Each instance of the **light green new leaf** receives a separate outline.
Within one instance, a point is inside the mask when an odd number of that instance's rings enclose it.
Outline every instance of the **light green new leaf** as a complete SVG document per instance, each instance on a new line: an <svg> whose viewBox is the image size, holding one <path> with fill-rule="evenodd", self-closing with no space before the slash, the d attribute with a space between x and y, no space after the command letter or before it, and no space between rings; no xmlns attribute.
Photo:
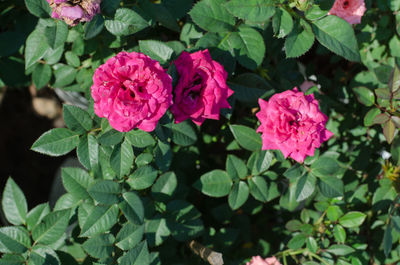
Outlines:
<svg viewBox="0 0 400 265"><path fill-rule="evenodd" d="M25 197L22 191L10 176L7 181L4 191L3 190L2 203L3 211L7 220L12 224L17 225L24 224L26 223L27 207L27 202Z"/></svg>

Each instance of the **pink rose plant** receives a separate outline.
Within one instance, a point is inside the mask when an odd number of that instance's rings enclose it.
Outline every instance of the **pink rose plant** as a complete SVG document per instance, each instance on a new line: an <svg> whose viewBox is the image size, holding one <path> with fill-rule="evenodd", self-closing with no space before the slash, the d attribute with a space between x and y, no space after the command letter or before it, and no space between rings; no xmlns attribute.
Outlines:
<svg viewBox="0 0 400 265"><path fill-rule="evenodd" d="M313 95L306 95L295 87L294 89L275 94L267 101L259 99L260 110L256 115L261 123L256 132L262 132L263 150L274 149L281 150L285 158L289 156L298 162L302 163L307 156L313 156L315 149L320 147L323 142L328 140L333 134L324 127L328 119L326 115L319 110L318 102Z"/></svg>
<svg viewBox="0 0 400 265"><path fill-rule="evenodd" d="M281 265L281 263L275 258L277 257L271 257L264 259L259 256L256 256L252 257L251 261L246 263L246 265Z"/></svg>
<svg viewBox="0 0 400 265"><path fill-rule="evenodd" d="M77 25L79 22L90 21L96 14L100 13L100 6L101 0L47 0L47 1L52 9L52 17L57 19L64 20L68 25L73 26Z"/></svg>
<svg viewBox="0 0 400 265"><path fill-rule="evenodd" d="M91 94L94 100L94 108L95 112L98 116L107 118L111 126L115 129L122 132L129 131L134 128L138 128L148 132L153 131L155 128L159 119L161 118L172 103L172 79L160 65L160 63L141 53L133 52L121 52L96 69L93 78L93 84L91 88Z"/></svg>
<svg viewBox="0 0 400 265"><path fill-rule="evenodd" d="M353 24L357 24L361 23L361 18L366 10L365 4L364 0L336 0L333 6L329 12L328 14L333 15L335 15L347 21L348 23Z"/></svg>
<svg viewBox="0 0 400 265"><path fill-rule="evenodd" d="M222 65L212 59L208 50L202 50L191 54L184 51L175 62L176 69L179 75L179 79L176 87L174 91L174 103L171 110L175 118L175 122L178 123L190 118L195 124L200 125L207 119L212 119L219 120L220 108L230 108L227 98L234 93L226 84L227 74Z"/></svg>

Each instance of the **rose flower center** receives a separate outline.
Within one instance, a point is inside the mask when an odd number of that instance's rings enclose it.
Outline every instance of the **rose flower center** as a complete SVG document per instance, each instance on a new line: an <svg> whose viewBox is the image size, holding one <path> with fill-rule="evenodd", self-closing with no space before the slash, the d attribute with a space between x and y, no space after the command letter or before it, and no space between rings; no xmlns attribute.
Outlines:
<svg viewBox="0 0 400 265"><path fill-rule="evenodd" d="M348 8L350 3L348 2L350 1L344 1L343 6L343 8Z"/></svg>

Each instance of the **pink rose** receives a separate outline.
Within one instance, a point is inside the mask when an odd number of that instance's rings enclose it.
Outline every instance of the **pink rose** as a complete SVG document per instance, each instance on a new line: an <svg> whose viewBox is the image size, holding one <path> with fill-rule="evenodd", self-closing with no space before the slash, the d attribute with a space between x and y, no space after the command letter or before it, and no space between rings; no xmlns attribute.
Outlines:
<svg viewBox="0 0 400 265"><path fill-rule="evenodd" d="M252 257L251 261L246 263L246 265L281 265L281 264L275 257L271 257L264 259L263 259L259 256L256 256Z"/></svg>
<svg viewBox="0 0 400 265"><path fill-rule="evenodd" d="M133 52L121 52L96 69L93 78L93 84L91 88L91 94L94 100L94 108L95 112L98 116L107 118L111 126L115 129L122 132L129 131L134 128L138 128L149 132L154 130L158 121L164 114L172 103L172 79L160 65L160 63L141 53Z"/></svg>
<svg viewBox="0 0 400 265"><path fill-rule="evenodd" d="M335 15L347 21L348 23L353 24L357 24L361 23L361 18L366 10L365 4L364 0L336 0L333 6L329 12L328 14L333 15Z"/></svg>
<svg viewBox="0 0 400 265"><path fill-rule="evenodd" d="M230 108L227 98L234 93L226 84L227 74L222 65L212 59L207 49L190 54L184 51L175 62L176 69L179 75L179 80L174 91L174 103L171 110L175 118L176 124L189 118L198 125L201 125L205 119L219 119L219 113L221 108Z"/></svg>
<svg viewBox="0 0 400 265"><path fill-rule="evenodd" d="M47 1L52 9L52 17L57 19L64 20L68 25L73 26L77 25L79 22L90 21L96 14L100 13L100 6L101 0L84 0L78 1L56 0L47 0Z"/></svg>
<svg viewBox="0 0 400 265"><path fill-rule="evenodd" d="M313 95L305 95L296 88L273 95L268 102L259 98L260 111L256 115L261 124L256 132L262 132L263 150L274 149L281 150L285 158L289 156L298 162L302 163L307 155L313 156L315 149L320 147L323 142L328 140L333 134L324 127L328 119L319 109L318 102Z"/></svg>

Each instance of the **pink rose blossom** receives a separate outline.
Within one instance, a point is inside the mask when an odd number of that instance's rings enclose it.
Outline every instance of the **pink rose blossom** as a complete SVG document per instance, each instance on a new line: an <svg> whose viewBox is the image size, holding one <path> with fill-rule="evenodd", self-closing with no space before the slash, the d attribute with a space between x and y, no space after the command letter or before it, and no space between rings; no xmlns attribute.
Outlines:
<svg viewBox="0 0 400 265"><path fill-rule="evenodd" d="M96 14L100 13L100 6L101 0L47 0L47 1L52 9L52 17L57 19L64 20L68 25L73 26L77 25L79 22L90 21Z"/></svg>
<svg viewBox="0 0 400 265"><path fill-rule="evenodd" d="M271 257L264 259L259 256L256 256L252 257L251 261L246 263L246 265L281 265L281 263L275 258L277 257Z"/></svg>
<svg viewBox="0 0 400 265"><path fill-rule="evenodd" d="M274 149L281 150L285 158L289 156L298 162L302 163L307 156L313 156L315 149L320 147L323 142L328 140L333 134L324 127L328 119L319 109L318 101L311 95L305 95L296 88L273 95L268 102L259 98L260 111L256 115L261 124L256 132L262 132L263 150Z"/></svg>
<svg viewBox="0 0 400 265"><path fill-rule="evenodd" d="M171 108L176 124L189 118L198 125L201 125L205 119L212 119L219 120L220 108L230 108L227 98L234 93L226 84L227 74L222 65L212 59L207 50L191 53L183 52L175 62L176 69L179 75L179 80L174 91L174 104Z"/></svg>
<svg viewBox="0 0 400 265"><path fill-rule="evenodd" d="M172 103L172 79L160 65L160 63L141 53L133 52L121 52L96 69L93 78L93 84L91 88L91 93L94 100L94 108L95 112L98 116L107 118L111 126L115 129L122 132L129 131L134 128L138 128L148 132L153 131L155 128L159 119L161 118Z"/></svg>
<svg viewBox="0 0 400 265"><path fill-rule="evenodd" d="M348 23L353 24L357 24L361 23L361 18L366 10L365 4L364 0L336 0L333 6L329 12L328 14L333 15L335 15L347 21Z"/></svg>

